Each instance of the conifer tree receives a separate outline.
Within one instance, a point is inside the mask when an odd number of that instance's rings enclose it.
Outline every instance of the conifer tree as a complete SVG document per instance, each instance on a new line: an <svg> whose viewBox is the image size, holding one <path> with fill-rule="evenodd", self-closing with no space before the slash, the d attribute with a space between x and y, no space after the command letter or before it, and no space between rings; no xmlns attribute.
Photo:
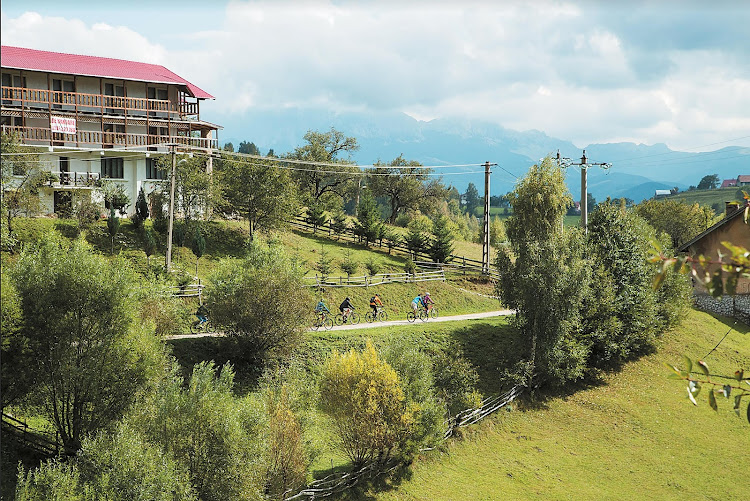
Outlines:
<svg viewBox="0 0 750 501"><path fill-rule="evenodd" d="M434 222L433 233L433 239L430 244L428 251L432 260L439 263L444 263L448 261L453 250L453 236L448 224L449 221L447 217L441 214Z"/></svg>

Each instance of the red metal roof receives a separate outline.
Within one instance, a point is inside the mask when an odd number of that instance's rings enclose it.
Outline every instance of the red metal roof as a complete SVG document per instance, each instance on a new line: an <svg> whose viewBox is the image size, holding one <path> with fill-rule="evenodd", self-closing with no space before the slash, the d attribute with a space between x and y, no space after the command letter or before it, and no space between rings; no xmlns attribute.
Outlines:
<svg viewBox="0 0 750 501"><path fill-rule="evenodd" d="M158 65L101 57L58 53L8 46L2 46L0 52L1 67L6 68L21 69L54 73L89 76L158 83L185 85L194 97L200 99L214 99L214 97L171 71L162 66Z"/></svg>
<svg viewBox="0 0 750 501"><path fill-rule="evenodd" d="M727 180L723 180L721 187L722 188L732 187L737 185L737 179L725 179Z"/></svg>
<svg viewBox="0 0 750 501"><path fill-rule="evenodd" d="M737 179L738 183L750 183L750 175L739 175Z"/></svg>

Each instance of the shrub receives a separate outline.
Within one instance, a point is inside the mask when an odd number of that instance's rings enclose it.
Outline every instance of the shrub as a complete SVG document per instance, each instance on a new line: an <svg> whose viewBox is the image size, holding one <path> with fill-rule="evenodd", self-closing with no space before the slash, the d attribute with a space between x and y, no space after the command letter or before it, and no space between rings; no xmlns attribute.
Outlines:
<svg viewBox="0 0 750 501"><path fill-rule="evenodd" d="M382 268L382 264L378 261L376 261L371 255L365 263L365 267L370 275L376 275L380 272Z"/></svg>
<svg viewBox="0 0 750 501"><path fill-rule="evenodd" d="M323 410L332 417L338 436L340 447L356 467L375 460L386 461L409 437L414 425L415 409L408 407L397 373L385 362L379 358L372 343L368 341L364 351L360 353L353 350L344 354L335 352L330 355L325 364L320 385Z"/></svg>
<svg viewBox="0 0 750 501"><path fill-rule="evenodd" d="M357 272L359 268L359 263L351 258L351 254L350 249L347 248L344 259L341 264L341 268L347 275L349 277Z"/></svg>
<svg viewBox="0 0 750 501"><path fill-rule="evenodd" d="M97 222L98 222L101 216L101 208L97 203L92 202L90 198L82 198L76 205L74 211L75 218L77 219L79 231L86 231Z"/></svg>
<svg viewBox="0 0 750 501"><path fill-rule="evenodd" d="M438 395L444 402L448 413L452 416L463 410L477 407L481 404L482 396L476 389L479 377L474 367L463 355L461 347L453 342L445 351L441 351L436 354L433 362L435 387Z"/></svg>
<svg viewBox="0 0 750 501"><path fill-rule="evenodd" d="M300 424L289 406L287 391L286 387L282 387L278 395L269 394L267 405L269 416L269 432L266 488L266 492L276 499L284 499L285 493L294 492L303 486L306 478L307 460L303 445L302 434Z"/></svg>
<svg viewBox="0 0 750 501"><path fill-rule="evenodd" d="M270 247L254 241L245 260L225 260L220 262L217 271L209 277L211 286L207 288L206 301L211 312L213 322L230 335L235 336L244 346L247 355L262 359L268 356L284 356L298 344L309 310L311 299L307 290L302 283L302 270L297 264L290 260L281 247Z"/></svg>

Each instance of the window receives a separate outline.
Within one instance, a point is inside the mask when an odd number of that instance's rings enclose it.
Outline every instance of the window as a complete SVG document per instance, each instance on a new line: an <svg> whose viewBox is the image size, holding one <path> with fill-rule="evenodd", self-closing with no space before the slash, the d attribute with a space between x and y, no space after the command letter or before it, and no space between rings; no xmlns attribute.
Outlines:
<svg viewBox="0 0 750 501"><path fill-rule="evenodd" d="M124 162L122 158L102 158L101 161L101 177L106 178L115 178L120 179L124 178Z"/></svg>
<svg viewBox="0 0 750 501"><path fill-rule="evenodd" d="M70 166L68 157L60 157L59 160L60 182L64 185L69 185L71 181L70 172Z"/></svg>
<svg viewBox="0 0 750 501"><path fill-rule="evenodd" d="M2 86L8 88L3 90L3 96L2 104L11 105L21 105L22 91L9 88L16 88L26 88L26 78L19 75L13 75L9 73L2 73Z"/></svg>
<svg viewBox="0 0 750 501"><path fill-rule="evenodd" d="M163 170L158 168L157 165L156 159L152 158L146 158L146 179L165 180L166 178L166 172Z"/></svg>
<svg viewBox="0 0 750 501"><path fill-rule="evenodd" d="M74 100L73 96L65 95L62 92L69 93L75 92L75 85L74 81L56 79L52 79L53 101L54 103L73 104ZM61 104L54 104L53 107L57 109L62 108Z"/></svg>

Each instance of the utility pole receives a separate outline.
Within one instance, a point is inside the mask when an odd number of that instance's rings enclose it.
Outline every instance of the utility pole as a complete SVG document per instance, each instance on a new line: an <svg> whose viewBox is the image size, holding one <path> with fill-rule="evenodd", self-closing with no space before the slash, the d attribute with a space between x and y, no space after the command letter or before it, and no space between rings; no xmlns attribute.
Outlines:
<svg viewBox="0 0 750 501"><path fill-rule="evenodd" d="M171 147L171 167L170 190L169 216L168 227L168 237L166 254L165 259L165 267L167 272L171 272L171 258L173 234L174 216L175 179L176 177L176 143L171 143L167 144Z"/></svg>
<svg viewBox="0 0 750 501"><path fill-rule="evenodd" d="M558 149L556 160L557 160L559 166L566 167L573 165L580 166L581 170L581 198L580 202L581 216L581 226L586 234L587 230L588 215L587 198L588 194L587 189L587 170L589 166L599 166L605 169L609 169L612 165L609 163L589 163L584 149L580 162L574 163L568 158L561 157Z"/></svg>
<svg viewBox="0 0 750 501"><path fill-rule="evenodd" d="M490 167L497 165L488 161L486 161L484 165L485 169L484 203L484 215L483 238L483 245L482 270L483 274L488 275L490 271L490 173L491 175Z"/></svg>

